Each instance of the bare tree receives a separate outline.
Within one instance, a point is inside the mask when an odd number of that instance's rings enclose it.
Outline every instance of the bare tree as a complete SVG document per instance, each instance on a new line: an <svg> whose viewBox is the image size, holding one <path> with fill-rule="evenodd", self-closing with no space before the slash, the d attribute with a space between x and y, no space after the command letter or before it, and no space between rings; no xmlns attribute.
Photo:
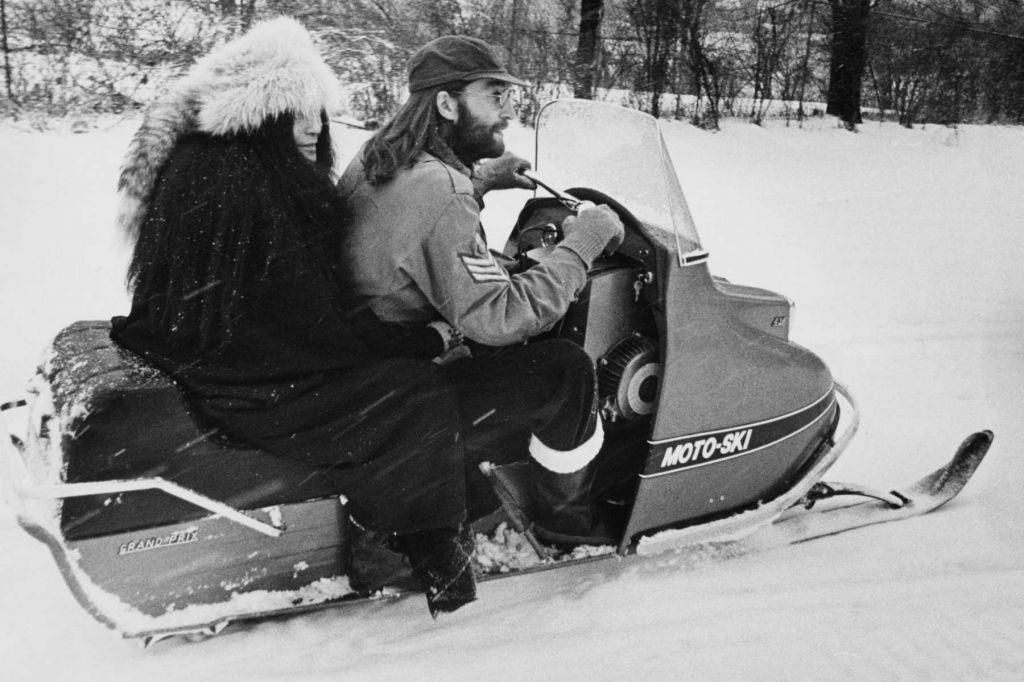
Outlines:
<svg viewBox="0 0 1024 682"><path fill-rule="evenodd" d="M648 93L650 113L655 117L659 117L661 112L661 98L669 86L670 69L678 54L682 12L682 3L671 0L633 0L627 6L627 13L631 19L643 50L642 66L637 83L637 88Z"/></svg>
<svg viewBox="0 0 1024 682"><path fill-rule="evenodd" d="M1024 112L1021 93L1024 88L1024 9L1017 0L936 0L927 3L914 0L891 0L876 10L869 41L870 71L879 109L895 113L900 124L910 127L916 122L929 121L952 124L970 120L988 122L999 120L1019 121Z"/></svg>
<svg viewBox="0 0 1024 682"><path fill-rule="evenodd" d="M867 62L867 41L870 16L875 0L828 0L831 7L831 18L829 24L831 39L831 53L826 112L839 117L850 130L862 122L861 106L862 82Z"/></svg>
<svg viewBox="0 0 1024 682"><path fill-rule="evenodd" d="M797 100L798 104L797 113L797 121L802 121L806 114L804 107L807 92L806 87L808 82L811 78L811 57L815 34L817 1L807 0L805 4L806 24L806 35L804 43L804 49L798 73Z"/></svg>
<svg viewBox="0 0 1024 682"><path fill-rule="evenodd" d="M710 129L718 129L720 116L720 104L722 97L721 83L723 75L720 60L715 58L708 42L708 25L714 6L713 0L680 0L681 16L684 42L686 50L686 64L694 86L697 103L691 120L696 125Z"/></svg>
<svg viewBox="0 0 1024 682"><path fill-rule="evenodd" d="M792 81L796 80L785 60L796 24L796 18L799 8L795 3L762 6L759 2L754 8L752 20L753 29L751 35L754 57L751 71L753 88L750 118L753 123L760 124L774 95L774 84L777 79L781 80L783 98L787 98L791 95Z"/></svg>
<svg viewBox="0 0 1024 682"><path fill-rule="evenodd" d="M986 36L985 46L980 58L981 86L981 105L985 113L983 120L987 122L1004 121L1014 123L1024 123L1024 4L1019 0L1000 0L985 4L995 5L987 19L993 29L993 34Z"/></svg>
<svg viewBox="0 0 1024 682"><path fill-rule="evenodd" d="M6 0L0 0L0 47L2 47L3 57L4 62L5 90L8 100L13 100L12 87L12 73L10 61L10 49L8 39L7 11Z"/></svg>
<svg viewBox="0 0 1024 682"><path fill-rule="evenodd" d="M592 99L594 94L596 65L600 38L600 29L603 10L603 0L580 0L580 13L579 32L575 62L574 96L578 98Z"/></svg>

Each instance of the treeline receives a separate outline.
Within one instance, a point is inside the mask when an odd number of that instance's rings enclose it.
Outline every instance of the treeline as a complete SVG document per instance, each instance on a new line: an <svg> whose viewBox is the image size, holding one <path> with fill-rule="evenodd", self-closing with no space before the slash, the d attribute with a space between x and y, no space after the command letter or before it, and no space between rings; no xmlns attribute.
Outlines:
<svg viewBox="0 0 1024 682"><path fill-rule="evenodd" d="M918 122L1024 122L1024 6L1017 0L452 0L0 0L3 78L0 114L50 116L83 111L121 111L142 106L211 46L246 29L254 21L281 13L297 17L318 36L348 91L352 113L363 118L385 118L404 97L405 63L416 47L447 32L473 34L503 47L511 69L533 83L521 92L520 115L529 122L539 104L558 95L607 99L714 128L722 115L745 116L758 123L768 114L800 118L828 112L854 127L866 115L890 117L908 126Z"/></svg>

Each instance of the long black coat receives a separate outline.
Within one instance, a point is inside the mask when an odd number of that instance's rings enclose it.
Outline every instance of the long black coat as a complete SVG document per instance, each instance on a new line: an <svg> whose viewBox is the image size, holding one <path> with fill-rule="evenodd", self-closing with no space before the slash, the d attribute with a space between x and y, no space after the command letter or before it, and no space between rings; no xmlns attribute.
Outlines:
<svg viewBox="0 0 1024 682"><path fill-rule="evenodd" d="M174 377L203 430L308 467L311 476L347 497L352 518L365 527L386 533L457 526L465 514L465 477L455 395L430 358L442 351L440 337L427 327L401 334L366 311L354 316L342 293L349 289L340 268L339 237L346 228L346 207L330 181L296 150L290 117L267 119L257 131L227 136L191 135L177 140L146 203L129 272L135 298L130 315L112 320L112 339ZM148 137L133 142L145 148ZM231 471L223 472L230 486Z"/></svg>
<svg viewBox="0 0 1024 682"><path fill-rule="evenodd" d="M440 339L425 327L403 334L366 312L353 317L340 308L331 285L283 258L245 296L244 311L226 348L200 355L155 332L160 298L136 296L130 316L113 318L112 339L174 377L205 430L214 430L231 440L309 465L311 475L325 477L348 498L352 517L363 526L388 533L457 526L465 514L465 479L458 427L458 403L437 366L426 359L409 359L409 354L429 357L440 352Z"/></svg>

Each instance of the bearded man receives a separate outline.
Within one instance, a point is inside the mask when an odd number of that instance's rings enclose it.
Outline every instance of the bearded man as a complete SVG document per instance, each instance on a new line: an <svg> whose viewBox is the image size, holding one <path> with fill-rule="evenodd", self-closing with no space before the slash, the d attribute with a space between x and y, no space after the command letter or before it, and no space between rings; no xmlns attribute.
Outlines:
<svg viewBox="0 0 1024 682"><path fill-rule="evenodd" d="M489 251L479 218L485 191L533 185L518 172L530 164L505 151L503 131L515 114L510 87L525 84L508 72L488 43L466 36L446 36L426 44L409 61L409 98L397 114L364 145L338 183L351 211L351 232L345 252L357 295L382 319L413 326L441 318L476 345L472 355L443 364L442 370L455 387L459 402L468 490L477 494L468 511L472 519L498 506L477 468L478 463L530 460L536 512L535 529L540 538L559 545L610 543L618 538L595 518L589 494L593 464L603 439L593 363L580 347L562 339L522 343L555 325L586 284L589 265L606 247L620 243L624 226L607 206L594 207L565 222L564 239L542 263L515 275L506 270Z"/></svg>

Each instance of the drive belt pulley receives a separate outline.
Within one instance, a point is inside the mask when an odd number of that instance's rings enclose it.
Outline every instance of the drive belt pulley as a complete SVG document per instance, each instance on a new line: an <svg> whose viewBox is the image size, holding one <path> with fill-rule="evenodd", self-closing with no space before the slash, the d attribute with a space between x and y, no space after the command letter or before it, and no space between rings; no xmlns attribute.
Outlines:
<svg viewBox="0 0 1024 682"><path fill-rule="evenodd" d="M612 423L620 419L632 420L653 414L656 406L661 374L661 367L657 346L653 340L636 334L615 344L598 363L598 387L604 416Z"/></svg>

